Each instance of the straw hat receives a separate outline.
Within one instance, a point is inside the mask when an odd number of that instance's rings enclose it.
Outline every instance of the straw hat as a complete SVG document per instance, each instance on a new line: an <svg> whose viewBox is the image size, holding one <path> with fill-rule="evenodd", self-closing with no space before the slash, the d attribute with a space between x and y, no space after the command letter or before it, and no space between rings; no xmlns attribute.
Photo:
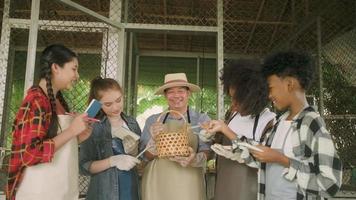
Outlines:
<svg viewBox="0 0 356 200"><path fill-rule="evenodd" d="M187 80L186 74L184 73L173 73L171 74L166 74L165 77L164 84L158 88L156 92L155 93L156 95L160 95L163 94L166 89L174 87L188 87L191 92L200 92L200 87L194 84L189 83Z"/></svg>

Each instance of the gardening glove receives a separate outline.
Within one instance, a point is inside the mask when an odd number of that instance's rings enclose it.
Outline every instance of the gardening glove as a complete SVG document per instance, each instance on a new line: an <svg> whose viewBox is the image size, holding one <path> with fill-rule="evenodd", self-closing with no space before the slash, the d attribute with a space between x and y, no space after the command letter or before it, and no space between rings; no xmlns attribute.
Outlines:
<svg viewBox="0 0 356 200"><path fill-rule="evenodd" d="M178 163L183 167L191 166L192 167L205 167L206 165L207 158L205 153L203 152L195 153L193 149L190 147L188 147L190 152L190 154L188 157L178 156L170 157L169 159Z"/></svg>
<svg viewBox="0 0 356 200"><path fill-rule="evenodd" d="M138 151L138 145L139 141L134 139L133 137L129 136L125 136L122 140L125 152L130 155L137 155Z"/></svg>
<svg viewBox="0 0 356 200"><path fill-rule="evenodd" d="M129 155L124 155L123 154L119 155L111 156L109 159L110 167L115 167L120 170L128 171L134 167L135 167L136 164L141 163L139 162L141 161L136 158Z"/></svg>
<svg viewBox="0 0 356 200"><path fill-rule="evenodd" d="M165 129L163 124L159 122L156 122L152 124L150 128L151 137L155 140L155 139L157 136L158 135L164 131L164 129Z"/></svg>
<svg viewBox="0 0 356 200"><path fill-rule="evenodd" d="M155 141L151 138L150 139L147 144L146 147L146 148L148 147L147 151L151 153L152 155L157 156L158 154L156 147Z"/></svg>
<svg viewBox="0 0 356 200"><path fill-rule="evenodd" d="M238 150L234 152L233 153L232 146L224 146L220 144L215 144L211 146L211 149L217 154L231 160L236 161L240 163L244 163L244 161L241 157L242 150Z"/></svg>
<svg viewBox="0 0 356 200"><path fill-rule="evenodd" d="M216 132L210 133L205 130L205 129L201 129L199 133L194 133L198 135L200 140L206 143L209 142L211 142L214 137L215 133Z"/></svg>

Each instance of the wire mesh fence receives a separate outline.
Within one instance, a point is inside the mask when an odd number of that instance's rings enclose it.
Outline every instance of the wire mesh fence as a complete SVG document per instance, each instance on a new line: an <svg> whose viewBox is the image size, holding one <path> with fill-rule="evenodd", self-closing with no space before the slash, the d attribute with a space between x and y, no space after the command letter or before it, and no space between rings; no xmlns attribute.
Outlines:
<svg viewBox="0 0 356 200"><path fill-rule="evenodd" d="M8 70L8 75L6 80L7 88L7 92L5 96L5 101L10 102L4 107L3 112L8 114L3 117L2 129L4 130L4 133L10 133L11 131L13 121L18 108L19 108L23 95L24 82L25 76L25 71L22 66L25 66L26 60L27 55L23 48L20 47L21 42L27 42L28 34L28 30L24 29L12 29L11 31L9 55ZM11 139L12 139L10 134L1 134L1 141L0 143L2 147L7 150L11 147ZM0 176L6 178L7 168L4 164L2 167L1 165ZM5 151L5 154L2 155L5 163L7 163L9 151ZM3 188L5 182L0 181L0 187ZM7 180L5 178L0 180Z"/></svg>
<svg viewBox="0 0 356 200"><path fill-rule="evenodd" d="M352 170L356 164L356 159L353 152L356 142L356 106L356 26L356 2L343 0L319 1L305 1L282 0L272 1L258 0L254 1L224 0L223 5L224 64L228 64L229 60L247 57L261 59L270 52L288 49L296 49L310 52L317 62L319 76L309 94L319 105L325 115L325 120L335 142L345 166L344 183L352 184L353 175ZM172 31L150 30L129 30L124 33L113 27L99 21L95 18L58 2L50 0L42 0L39 16L40 24L38 35L38 54L46 46L53 43L61 43L78 52L80 80L72 90L64 94L73 111L82 112L86 106L90 80L99 75L117 78L117 69L123 69L125 76L123 80L130 108L128 113L137 116L156 105L165 105L163 98L154 96L153 91L163 83L164 74L174 72L187 72L189 81L202 87L203 93L193 96L190 105L200 111L207 112L212 118L216 118L217 84L216 55L217 51L216 34L194 33L185 33ZM106 17L127 23L161 25L206 26L217 27L217 0L180 0L160 1L134 0L116 1L112 0L96 1L74 0L78 3ZM11 124L23 95L29 28L29 24L26 28L11 28L6 91L2 132L0 144L8 148L11 142ZM31 11L31 0L11 0L10 18L19 19L30 19ZM117 56L130 39L125 36L132 34L132 48L126 47L127 56L123 58ZM80 177L81 195L85 194L88 184L88 177ZM118 59L125 59L125 67L119 64ZM4 184L5 179L1 177L0 186ZM0 7L4 7L4 1L0 1ZM39 68L35 68L35 78ZM226 110L229 101L226 97ZM4 10L0 9L1 17ZM125 34L124 40L120 39Z"/></svg>
<svg viewBox="0 0 356 200"><path fill-rule="evenodd" d="M126 7L127 11L127 22L134 23L159 24L182 25L207 26L216 26L216 21L217 9L215 0L197 0L193 1L187 0L174 0L166 1L156 0L152 1L142 0L135 0L133 1L127 1Z"/></svg>
<svg viewBox="0 0 356 200"><path fill-rule="evenodd" d="M314 2L310 4L296 4L294 9L296 10L295 15L296 27L289 37L285 38L275 46L275 51L286 49L293 49L306 51L312 54L316 62L318 75L312 88L308 93L316 98L319 106L319 110L323 112L327 127L331 133L344 165L345 171L348 172L355 166L355 158L350 151L354 146L356 139L355 118L356 110L354 106L356 100L353 94L356 94L354 77L356 45L355 24L355 2L347 1L331 1L322 6ZM350 184L352 173L344 173L344 184Z"/></svg>
<svg viewBox="0 0 356 200"><path fill-rule="evenodd" d="M37 79L39 71L38 65L40 52L49 44L58 43L63 44L73 50L78 54L80 79L72 90L64 93L65 98L72 112L83 112L87 104L90 81L95 77L101 75L101 71L108 72L107 68L110 64L110 60L103 52L113 51L116 46L112 45L108 46L108 27L97 21L92 17L85 15L74 9L67 9L67 7L54 1L41 1L40 16L40 27L38 33L36 62L34 72L35 79L34 84L37 84ZM27 49L29 34L29 27L20 29L18 28L11 28L10 49L8 67L8 74L6 82L7 88L4 110L5 115L3 120L2 139L2 145L8 150L11 146L11 126L18 108L24 95L23 90L25 80ZM29 18L31 5L31 1L13 1L10 7L10 18L20 18L25 19ZM87 177L80 177L80 184L81 194L85 194L88 183ZM6 165L2 165L0 186L2 189L6 181ZM98 7L108 15L108 8L100 4ZM104 76L111 73L103 73ZM5 157L6 162L9 157Z"/></svg>

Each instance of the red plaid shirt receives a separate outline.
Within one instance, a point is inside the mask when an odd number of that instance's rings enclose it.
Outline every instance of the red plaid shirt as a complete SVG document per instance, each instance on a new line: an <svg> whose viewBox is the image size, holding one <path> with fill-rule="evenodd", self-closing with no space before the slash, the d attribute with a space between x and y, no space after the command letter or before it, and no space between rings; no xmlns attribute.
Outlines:
<svg viewBox="0 0 356 200"><path fill-rule="evenodd" d="M9 163L8 176L8 183L6 189L7 199L15 200L16 192L21 182L25 168L40 163L51 162L54 152L54 142L50 139L46 139L46 135L49 128L51 116L51 106L49 100L41 88L34 86L28 90L27 96L25 97L17 114L14 122L12 134L13 138L12 143L12 150Z"/></svg>

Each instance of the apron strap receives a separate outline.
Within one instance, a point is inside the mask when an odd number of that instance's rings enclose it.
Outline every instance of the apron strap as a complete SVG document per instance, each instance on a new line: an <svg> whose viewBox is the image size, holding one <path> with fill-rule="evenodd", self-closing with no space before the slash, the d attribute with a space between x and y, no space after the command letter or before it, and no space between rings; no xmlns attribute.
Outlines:
<svg viewBox="0 0 356 200"><path fill-rule="evenodd" d="M261 114L257 114L255 117L254 125L253 130L253 140L256 141L255 138L256 131L259 119L260 115Z"/></svg>
<svg viewBox="0 0 356 200"><path fill-rule="evenodd" d="M256 115L255 117L253 129L253 140L256 141L255 138L256 131L259 119L260 114ZM247 140L246 136L243 136L239 139L242 141L246 141Z"/></svg>
<svg viewBox="0 0 356 200"><path fill-rule="evenodd" d="M189 106L187 109L187 119L189 120L187 120L189 124L191 123L189 110ZM169 112L167 112L162 122L164 125L169 115Z"/></svg>

